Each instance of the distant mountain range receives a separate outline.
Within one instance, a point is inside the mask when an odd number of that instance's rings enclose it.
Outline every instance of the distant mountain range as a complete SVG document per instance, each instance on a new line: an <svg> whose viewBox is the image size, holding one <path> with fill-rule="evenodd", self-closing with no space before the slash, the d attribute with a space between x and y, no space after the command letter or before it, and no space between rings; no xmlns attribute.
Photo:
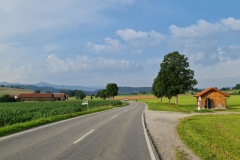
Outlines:
<svg viewBox="0 0 240 160"><path fill-rule="evenodd" d="M92 87L76 86L60 85L56 85L43 82L42 82L35 84L26 84L16 83L0 82L0 85L12 87L22 88L26 89L33 90L33 91L38 90L42 92L56 92L72 90L81 90L88 94L96 94L97 91L106 88L104 87ZM151 92L151 87L119 87L119 94L134 94L143 93L147 93Z"/></svg>

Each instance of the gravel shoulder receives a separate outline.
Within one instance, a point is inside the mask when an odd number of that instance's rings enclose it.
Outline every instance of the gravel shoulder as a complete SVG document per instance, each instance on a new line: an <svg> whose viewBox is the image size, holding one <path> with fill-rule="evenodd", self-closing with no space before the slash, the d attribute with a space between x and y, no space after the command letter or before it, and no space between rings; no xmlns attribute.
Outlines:
<svg viewBox="0 0 240 160"><path fill-rule="evenodd" d="M177 133L176 127L179 119L182 118L194 115L195 114L186 114L175 112L154 111L153 111L146 109L145 112L145 116L147 127L154 142L156 146L156 148L159 152L163 160L171 160L176 159L176 149L183 152L188 154L188 159L190 159L199 160L200 158L193 154L191 150L187 148L183 142L180 139Z"/></svg>

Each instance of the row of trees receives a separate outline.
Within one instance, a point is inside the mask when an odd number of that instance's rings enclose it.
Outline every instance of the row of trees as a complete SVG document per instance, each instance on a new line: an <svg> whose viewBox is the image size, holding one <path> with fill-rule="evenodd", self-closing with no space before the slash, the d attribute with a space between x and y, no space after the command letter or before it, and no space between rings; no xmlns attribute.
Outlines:
<svg viewBox="0 0 240 160"><path fill-rule="evenodd" d="M118 91L119 89L117 85L118 84L112 83L108 83L106 87L106 89L100 90L99 90L95 96L95 97L99 97L103 99L110 98L110 99L114 99L114 97L118 95Z"/></svg>
<svg viewBox="0 0 240 160"><path fill-rule="evenodd" d="M232 88L228 87L224 87L219 90L223 91L228 91L232 89L232 90L236 90L240 89L240 84L236 84L236 86Z"/></svg>
<svg viewBox="0 0 240 160"><path fill-rule="evenodd" d="M194 79L194 71L188 68L189 66L188 58L183 55L182 55L177 52L173 52L164 56L164 59L160 65L160 71L159 71L157 76L154 80L152 87L152 91L154 95L158 98L161 98L161 103L162 101L162 97L167 97L169 100L169 104L172 97L176 97L176 102L174 103L178 104L178 95L186 92L193 89L194 85L198 84L196 79Z"/></svg>

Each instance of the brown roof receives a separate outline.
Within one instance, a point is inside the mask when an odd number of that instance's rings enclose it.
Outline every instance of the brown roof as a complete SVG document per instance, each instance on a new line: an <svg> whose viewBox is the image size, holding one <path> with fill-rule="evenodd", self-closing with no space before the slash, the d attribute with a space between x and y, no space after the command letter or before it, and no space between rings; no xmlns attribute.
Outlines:
<svg viewBox="0 0 240 160"><path fill-rule="evenodd" d="M66 98L66 94L62 93L54 93L54 97L57 98Z"/></svg>
<svg viewBox="0 0 240 160"><path fill-rule="evenodd" d="M54 95L51 93L23 93L18 96L21 98L52 98Z"/></svg>
<svg viewBox="0 0 240 160"><path fill-rule="evenodd" d="M230 96L226 94L217 89L212 87L213 88L208 88L193 96L196 97L200 97L208 92L213 91L219 92L220 93L227 97L228 97Z"/></svg>

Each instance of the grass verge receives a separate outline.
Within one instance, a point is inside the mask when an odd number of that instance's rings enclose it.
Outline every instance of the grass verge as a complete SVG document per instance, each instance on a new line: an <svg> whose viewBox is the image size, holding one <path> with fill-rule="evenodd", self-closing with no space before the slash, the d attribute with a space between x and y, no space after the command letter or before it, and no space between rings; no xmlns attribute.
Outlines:
<svg viewBox="0 0 240 160"><path fill-rule="evenodd" d="M79 116L89 114L106 110L112 109L114 107L112 106L104 106L100 107L94 107L89 109L91 110L87 111L77 112L68 114L53 116L51 117L38 119L26 122L21 123L17 123L12 125L5 126L0 128L0 137L4 136L21 131L35 127L51 123L56 122L58 121L67 119Z"/></svg>
<svg viewBox="0 0 240 160"><path fill-rule="evenodd" d="M177 127L178 133L184 142L189 148L193 150L194 153L204 160L217 160L224 159L239 160L240 158L240 119L240 115L236 114L232 114L228 115L199 115L186 118L181 120Z"/></svg>
<svg viewBox="0 0 240 160"><path fill-rule="evenodd" d="M177 105L170 103L171 104L166 103L162 103L158 102L159 103L149 103L148 105L148 109L156 111L170 111L179 112L190 113L190 111L186 109L185 108L180 106L181 105Z"/></svg>
<svg viewBox="0 0 240 160"><path fill-rule="evenodd" d="M181 150L178 148L175 149L176 156L176 160L190 160L189 156L185 151Z"/></svg>

